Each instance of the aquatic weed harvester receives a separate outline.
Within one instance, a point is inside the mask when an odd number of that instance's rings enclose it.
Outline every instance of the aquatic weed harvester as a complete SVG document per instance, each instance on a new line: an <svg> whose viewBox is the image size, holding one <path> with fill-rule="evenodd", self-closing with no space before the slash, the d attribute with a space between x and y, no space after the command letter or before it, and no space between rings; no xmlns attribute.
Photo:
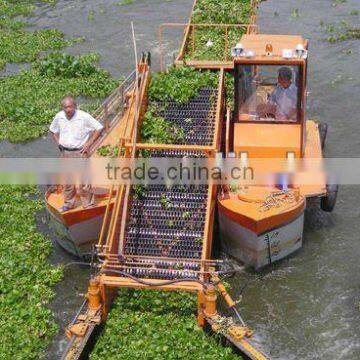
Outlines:
<svg viewBox="0 0 360 360"><path fill-rule="evenodd" d="M304 121L304 104L306 84L307 42L302 37L259 35L255 20L256 1L228 1L224 16L219 16L223 10L220 2L199 0L194 3L190 21L185 26L184 40L174 66L165 73L150 75L150 54L144 54L137 65L136 78L129 76L127 85L119 88L99 112L106 120L110 111L116 109L115 103L120 102L121 111L94 148L94 156L101 156L105 148L112 156L131 159L139 157L186 159L196 158L213 159L219 151L225 149L225 153L236 152L242 160L248 160L260 153L271 158L275 155L289 159L311 156L322 157L319 123ZM223 261L212 259L214 226L216 219L216 205L219 205L220 237L226 250L243 262L258 268L288 255L301 245L305 198L311 196L324 197L323 208L329 211L334 207L336 189L330 192L325 180L316 187L295 187L280 190L274 186L236 188L233 192L210 183L202 185L113 185L91 210L76 209L64 216L72 219L72 224L81 223L75 216L89 220L96 217L101 219L97 245L92 257L92 275L83 305L66 331L69 341L62 359L86 358L106 318L112 303L120 288L195 292L198 298L197 321L199 325L219 334L240 353L251 359L269 359L252 344L253 333L243 320L233 300L220 279L234 271L222 270ZM298 91L297 110L292 119L278 121L270 111L259 115L251 107L274 86L271 75L275 72L266 68L267 77L262 75L261 67L285 66L292 68L297 79ZM217 299L220 295L234 314L234 318L221 316L217 309ZM225 85L229 76L234 78L234 92L229 95ZM48 206L54 217L58 217L50 203L57 195L47 194ZM226 100L234 96L234 111L226 110ZM160 44L163 29L182 24L166 24L160 28ZM71 245L75 250L80 241L73 237ZM192 80L193 89L180 88ZM249 78L256 87L247 87ZM274 132L278 135L275 141L271 141ZM262 138L253 134L266 134ZM261 127L265 132L252 127Z"/></svg>

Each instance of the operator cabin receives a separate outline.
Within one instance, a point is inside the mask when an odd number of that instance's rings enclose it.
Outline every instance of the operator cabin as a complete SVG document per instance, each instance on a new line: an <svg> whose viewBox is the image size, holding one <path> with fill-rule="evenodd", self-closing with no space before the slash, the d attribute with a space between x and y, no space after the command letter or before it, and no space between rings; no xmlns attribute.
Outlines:
<svg viewBox="0 0 360 360"><path fill-rule="evenodd" d="M305 124L304 117L307 59L307 41L300 36L250 34L242 36L241 43L237 44L232 50L234 62L234 97L235 107L230 132L234 136L229 149L241 155L254 158L271 157L286 158L290 152L292 157L302 157L304 148Z"/></svg>

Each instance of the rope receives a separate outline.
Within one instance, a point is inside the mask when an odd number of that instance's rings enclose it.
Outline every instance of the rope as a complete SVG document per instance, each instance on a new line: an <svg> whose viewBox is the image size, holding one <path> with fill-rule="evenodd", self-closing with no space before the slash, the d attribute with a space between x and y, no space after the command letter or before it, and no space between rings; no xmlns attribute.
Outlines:
<svg viewBox="0 0 360 360"><path fill-rule="evenodd" d="M277 192L273 192L266 196L266 197L262 205L261 205L259 210L263 212L267 211L274 207L279 207L283 204L287 203L288 204L294 203L296 200L296 194L294 191L290 190L284 190Z"/></svg>

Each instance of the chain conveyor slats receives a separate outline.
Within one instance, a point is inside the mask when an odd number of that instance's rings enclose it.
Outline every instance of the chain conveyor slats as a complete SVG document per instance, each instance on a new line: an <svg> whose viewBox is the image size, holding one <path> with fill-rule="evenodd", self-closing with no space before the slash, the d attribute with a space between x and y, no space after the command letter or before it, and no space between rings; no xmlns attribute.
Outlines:
<svg viewBox="0 0 360 360"><path fill-rule="evenodd" d="M157 103L157 108L161 109L159 115L169 122L184 130L184 139L178 141L177 144L196 145L212 145L213 141L213 136L215 129L217 90L208 88L203 88L199 90L199 95L185 104L180 104L175 102L161 103Z"/></svg>
<svg viewBox="0 0 360 360"><path fill-rule="evenodd" d="M148 185L141 188L140 192L132 190L128 221L126 225L124 247L123 251L126 259L133 256L138 257L137 262L129 261L124 262L122 270L133 276L146 278L163 279L198 278L204 243L208 198L208 185L203 185ZM217 90L204 88L199 91L199 95L184 105L175 102L155 104L160 110L159 115L184 130L184 137L179 143L186 145L203 145L208 146L213 144L216 118ZM206 157L204 152L193 150L189 151L181 150L152 150L148 153L151 157L192 158L202 158ZM165 258L174 260L172 262L160 261ZM146 257L154 257L158 260L146 260Z"/></svg>
<svg viewBox="0 0 360 360"><path fill-rule="evenodd" d="M201 255L204 231L206 213L207 193L207 186L191 186L183 187L186 192L182 192L179 186L168 188L164 185L150 185L145 188L141 197L132 201L126 236L125 249L125 254L138 255L147 255L163 257L200 259Z"/></svg>

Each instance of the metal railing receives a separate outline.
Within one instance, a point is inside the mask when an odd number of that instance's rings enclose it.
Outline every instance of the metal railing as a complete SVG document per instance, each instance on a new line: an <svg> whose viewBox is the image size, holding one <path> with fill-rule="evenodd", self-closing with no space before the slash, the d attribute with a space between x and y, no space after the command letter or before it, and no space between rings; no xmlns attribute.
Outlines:
<svg viewBox="0 0 360 360"><path fill-rule="evenodd" d="M115 200L113 196L109 196L108 202L97 247L100 254L107 255L111 252L113 245L116 241L116 237L118 237L122 218L121 214L124 208L124 197L125 185L113 185L108 193L112 194L115 190ZM139 72L139 83L136 84L136 74L135 70L131 75L134 80L129 82L129 91L133 92L127 110L128 112L125 120L123 132L119 137L119 141L118 145L119 149L123 149L125 144L126 140L131 140L134 135L135 125L135 113L141 114L141 108L144 104L145 89L149 79L149 68ZM150 60L149 55L146 57L143 56L142 60L138 66L140 68L145 65L148 67ZM135 93L136 85L140 93L140 101L136 103ZM123 154L120 150L119 157L125 157L129 155L125 152ZM130 133L130 139L127 138ZM111 207L113 211L109 211Z"/></svg>
<svg viewBox="0 0 360 360"><path fill-rule="evenodd" d="M163 43L164 29L183 28L184 30L184 35L182 43L179 53L174 64L179 65L185 63L192 66L197 66L202 65L207 68L215 66L217 68L221 67L221 64L231 61L231 47L235 45L232 41L231 35L233 31L239 31L239 33L248 34L254 34L259 33L259 27L255 24L216 24L172 23L165 23L160 25L158 31L158 38L160 50L160 67L161 71L165 71L164 49ZM212 39L208 36L207 40L220 41L223 45L221 51L215 60L207 59L198 59L193 56L197 51L199 46L198 37L204 29L215 30L219 30L221 39L217 38ZM202 44L202 48L206 48L206 44ZM241 37L235 40L239 42Z"/></svg>
<svg viewBox="0 0 360 360"><path fill-rule="evenodd" d="M107 128L111 124L113 120L124 115L125 109L125 101L126 95L133 87L135 79L135 70L133 70L119 86L107 97L99 108L94 112L93 116Z"/></svg>
<svg viewBox="0 0 360 360"><path fill-rule="evenodd" d="M233 31L239 31L239 38L235 41L239 42L242 34L249 34L258 33L258 26L254 24L189 24L188 26L186 40L182 49L179 58L176 60L185 60L188 55L190 58L186 60L191 60L197 61L196 55L199 45L204 49L207 45L198 43L198 37L204 34L204 30L218 30L220 38L211 39L211 35L210 33L206 40L220 41L223 46L221 53L217 54L215 61L220 61L225 62L231 60L230 52L232 47L236 43L232 44L231 33ZM211 59L199 59L199 61L211 61Z"/></svg>
<svg viewBox="0 0 360 360"><path fill-rule="evenodd" d="M121 119L128 107L127 101L128 97L127 94L132 91L133 91L135 82L136 72L134 69L117 88L105 99L101 105L92 115L104 126L104 130L101 135L92 145L89 153L92 155L113 127L117 121Z"/></svg>

